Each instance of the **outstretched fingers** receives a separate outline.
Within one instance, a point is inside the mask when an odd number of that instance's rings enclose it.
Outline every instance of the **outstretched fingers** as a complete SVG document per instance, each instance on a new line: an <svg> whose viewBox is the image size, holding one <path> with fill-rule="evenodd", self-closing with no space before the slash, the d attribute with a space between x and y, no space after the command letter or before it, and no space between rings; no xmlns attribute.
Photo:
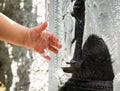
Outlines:
<svg viewBox="0 0 120 91"><path fill-rule="evenodd" d="M49 50L56 54L58 53L58 49L50 45L48 47Z"/></svg>
<svg viewBox="0 0 120 91"><path fill-rule="evenodd" d="M50 60L50 56L47 52L47 50L46 52L44 48L42 51L40 47L39 50L36 50L40 55L49 61Z"/></svg>
<svg viewBox="0 0 120 91"><path fill-rule="evenodd" d="M34 31L39 34L47 28L48 24L48 22L46 21L39 26L34 27Z"/></svg>
<svg viewBox="0 0 120 91"><path fill-rule="evenodd" d="M43 55L45 56L41 56L43 57L49 61L50 60L50 56L48 55Z"/></svg>
<svg viewBox="0 0 120 91"><path fill-rule="evenodd" d="M53 46L60 49L62 46L59 42L58 37L54 36L56 35L51 34L51 36L49 38L49 45L52 46Z"/></svg>

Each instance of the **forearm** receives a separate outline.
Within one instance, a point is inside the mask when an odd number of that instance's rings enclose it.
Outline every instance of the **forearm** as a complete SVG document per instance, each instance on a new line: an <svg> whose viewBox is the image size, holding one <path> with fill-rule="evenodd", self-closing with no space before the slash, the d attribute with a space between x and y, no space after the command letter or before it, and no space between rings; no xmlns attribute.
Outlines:
<svg viewBox="0 0 120 91"><path fill-rule="evenodd" d="M29 29L30 28L28 28L17 23L13 21L1 13L0 14L0 40L9 42L10 43L21 46L24 46L24 42L26 34Z"/></svg>

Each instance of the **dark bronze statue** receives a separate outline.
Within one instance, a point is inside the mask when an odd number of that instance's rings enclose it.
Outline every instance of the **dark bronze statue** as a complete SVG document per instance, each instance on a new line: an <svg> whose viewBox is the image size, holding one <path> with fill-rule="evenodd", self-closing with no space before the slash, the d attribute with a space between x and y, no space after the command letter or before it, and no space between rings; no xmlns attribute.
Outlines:
<svg viewBox="0 0 120 91"><path fill-rule="evenodd" d="M58 90L61 91L113 91L113 83L114 75L112 67L111 57L107 46L103 39L95 34L89 35L88 39L86 40L82 49L82 44L84 28L85 18L85 0L76 0L76 1L73 8L73 12L71 13L73 17L75 17L76 22L75 25L75 37L72 42L76 41L76 43L74 55L70 63L70 67L65 67L64 66L63 71L67 73L72 73L72 77L64 84L65 85Z"/></svg>

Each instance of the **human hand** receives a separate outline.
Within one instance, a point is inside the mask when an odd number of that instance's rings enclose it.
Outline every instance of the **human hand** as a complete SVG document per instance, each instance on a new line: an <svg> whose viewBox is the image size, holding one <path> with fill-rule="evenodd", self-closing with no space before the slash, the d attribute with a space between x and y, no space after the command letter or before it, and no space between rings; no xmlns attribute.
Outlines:
<svg viewBox="0 0 120 91"><path fill-rule="evenodd" d="M39 26L38 26L31 28L30 29L27 33L25 40L25 45L26 47L34 50L40 54L44 54L45 53L45 49L49 49L51 51L56 54L58 53L58 48L59 50L62 46L59 42L58 37L53 34L47 31L44 31L46 28L48 24L49 23L45 22L43 23ZM50 56L48 55L41 55L48 60L50 60Z"/></svg>

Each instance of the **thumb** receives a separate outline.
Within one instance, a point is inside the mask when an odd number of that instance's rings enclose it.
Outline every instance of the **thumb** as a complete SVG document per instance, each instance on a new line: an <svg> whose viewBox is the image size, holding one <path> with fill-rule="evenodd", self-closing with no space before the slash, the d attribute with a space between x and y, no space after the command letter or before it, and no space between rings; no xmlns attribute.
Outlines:
<svg viewBox="0 0 120 91"><path fill-rule="evenodd" d="M47 28L48 24L48 22L46 21L39 26L34 27L34 31L39 34Z"/></svg>

